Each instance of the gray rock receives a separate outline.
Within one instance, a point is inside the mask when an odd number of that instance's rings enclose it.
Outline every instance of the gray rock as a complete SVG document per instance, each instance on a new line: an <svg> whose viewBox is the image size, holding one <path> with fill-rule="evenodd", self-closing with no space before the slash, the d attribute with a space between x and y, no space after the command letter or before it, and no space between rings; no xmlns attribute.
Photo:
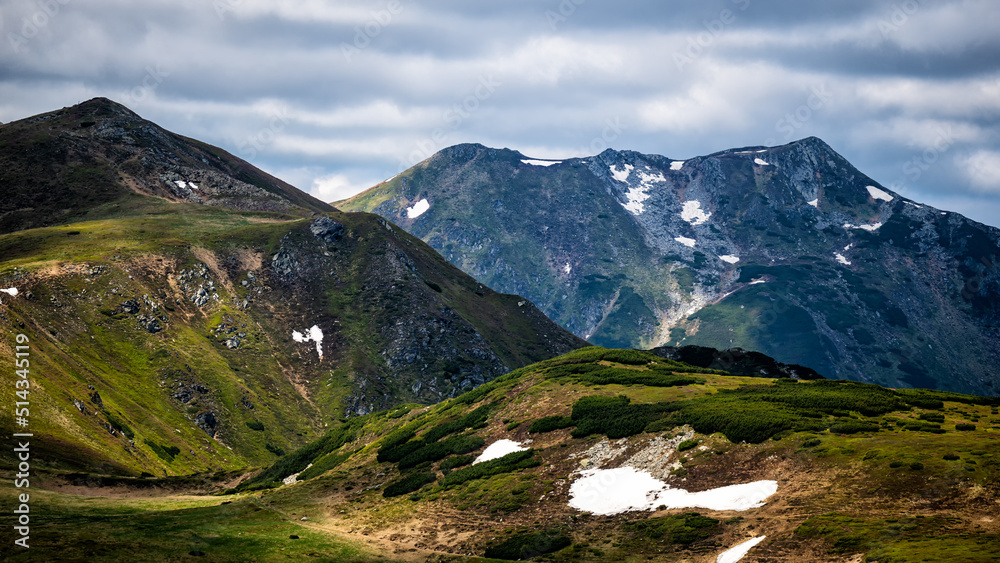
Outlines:
<svg viewBox="0 0 1000 563"><path fill-rule="evenodd" d="M313 221L310 226L310 230L314 236L327 243L333 243L340 239L345 231L345 227L341 224L326 216L321 216Z"/></svg>

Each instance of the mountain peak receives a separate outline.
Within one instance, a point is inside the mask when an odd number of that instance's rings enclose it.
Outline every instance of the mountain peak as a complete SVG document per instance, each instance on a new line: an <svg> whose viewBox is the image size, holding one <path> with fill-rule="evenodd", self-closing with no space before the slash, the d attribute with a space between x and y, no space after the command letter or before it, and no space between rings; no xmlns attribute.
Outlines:
<svg viewBox="0 0 1000 563"><path fill-rule="evenodd" d="M0 233L51 225L75 218L98 218L125 198L134 198L136 194L157 199L145 201L150 205L159 200L203 204L247 211L269 211L298 215L334 210L331 206L258 169L222 149L172 133L144 119L123 105L103 97L97 97L74 106L9 123L0 129L0 141L7 149L1 157L6 196L0 204Z"/></svg>

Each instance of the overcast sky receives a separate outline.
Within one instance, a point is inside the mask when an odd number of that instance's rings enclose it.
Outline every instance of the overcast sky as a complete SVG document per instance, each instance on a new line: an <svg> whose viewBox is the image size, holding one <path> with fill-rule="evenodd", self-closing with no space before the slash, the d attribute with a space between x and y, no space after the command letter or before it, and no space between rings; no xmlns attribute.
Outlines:
<svg viewBox="0 0 1000 563"><path fill-rule="evenodd" d="M512 148L537 159L587 156L611 146L683 159L739 146L780 144L815 134L877 181L914 199L1000 227L1000 1L840 0L832 3L795 0L636 1L562 0L319 1L207 0L3 0L0 4L0 121L6 122L106 95L170 130L215 144L329 202L377 184L444 147L467 141Z"/></svg>

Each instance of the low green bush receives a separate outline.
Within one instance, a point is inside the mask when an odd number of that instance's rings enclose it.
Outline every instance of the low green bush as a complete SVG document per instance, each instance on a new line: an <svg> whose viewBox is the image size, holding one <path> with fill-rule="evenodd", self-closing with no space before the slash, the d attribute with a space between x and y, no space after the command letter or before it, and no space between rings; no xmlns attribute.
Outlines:
<svg viewBox="0 0 1000 563"><path fill-rule="evenodd" d="M501 458L483 462L457 470L444 477L441 484L445 487L452 487L471 480L486 478L491 476L541 465L535 457L535 453L533 449L509 453Z"/></svg>
<svg viewBox="0 0 1000 563"><path fill-rule="evenodd" d="M557 416L544 417L533 421L528 430L529 433L543 433L574 426L574 422L571 417Z"/></svg>
<svg viewBox="0 0 1000 563"><path fill-rule="evenodd" d="M265 430L264 426L261 422L257 421L249 421L245 423L247 427L252 430L260 432Z"/></svg>
<svg viewBox="0 0 1000 563"><path fill-rule="evenodd" d="M956 424L955 429L958 431L973 431L977 428L975 424L965 423Z"/></svg>
<svg viewBox="0 0 1000 563"><path fill-rule="evenodd" d="M436 479L435 475L430 473L413 473L403 476L399 479L389 484L383 489L383 497L393 497L417 491L425 485L434 482Z"/></svg>
<svg viewBox="0 0 1000 563"><path fill-rule="evenodd" d="M552 529L536 532L525 531L517 533L501 541L486 546L484 556L488 558L510 560L527 560L538 556L556 552L571 545L571 539L558 529Z"/></svg>
<svg viewBox="0 0 1000 563"><path fill-rule="evenodd" d="M698 445L699 441L694 439L690 439L681 442L677 447L677 451L680 452L692 449Z"/></svg>
<svg viewBox="0 0 1000 563"><path fill-rule="evenodd" d="M475 460L475 456L471 455L461 455L448 458L440 463L439 468L443 471L454 469L454 468L466 466L470 464Z"/></svg>
<svg viewBox="0 0 1000 563"><path fill-rule="evenodd" d="M833 434L851 434L877 432L881 429L880 425L876 423L860 421L845 421L843 422L838 422L830 426L829 431Z"/></svg>

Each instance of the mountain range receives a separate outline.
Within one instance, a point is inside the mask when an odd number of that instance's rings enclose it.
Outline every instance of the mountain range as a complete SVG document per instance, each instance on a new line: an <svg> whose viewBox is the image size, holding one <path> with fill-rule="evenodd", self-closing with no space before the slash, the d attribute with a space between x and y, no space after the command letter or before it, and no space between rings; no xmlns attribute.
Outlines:
<svg viewBox="0 0 1000 563"><path fill-rule="evenodd" d="M922 387L995 395L1000 378L994 367L1000 359L1000 268L1000 230L908 199L862 173L818 138L808 138L777 147L744 147L684 160L610 149L590 157L561 160L532 159L516 151L468 144L449 147L393 178L336 205L342 210L375 212L428 243L459 268L492 288L525 296L560 325L592 343L612 347L650 348L663 345L695 345L756 350L783 362L808 366L826 377L872 382L891 387Z"/></svg>

